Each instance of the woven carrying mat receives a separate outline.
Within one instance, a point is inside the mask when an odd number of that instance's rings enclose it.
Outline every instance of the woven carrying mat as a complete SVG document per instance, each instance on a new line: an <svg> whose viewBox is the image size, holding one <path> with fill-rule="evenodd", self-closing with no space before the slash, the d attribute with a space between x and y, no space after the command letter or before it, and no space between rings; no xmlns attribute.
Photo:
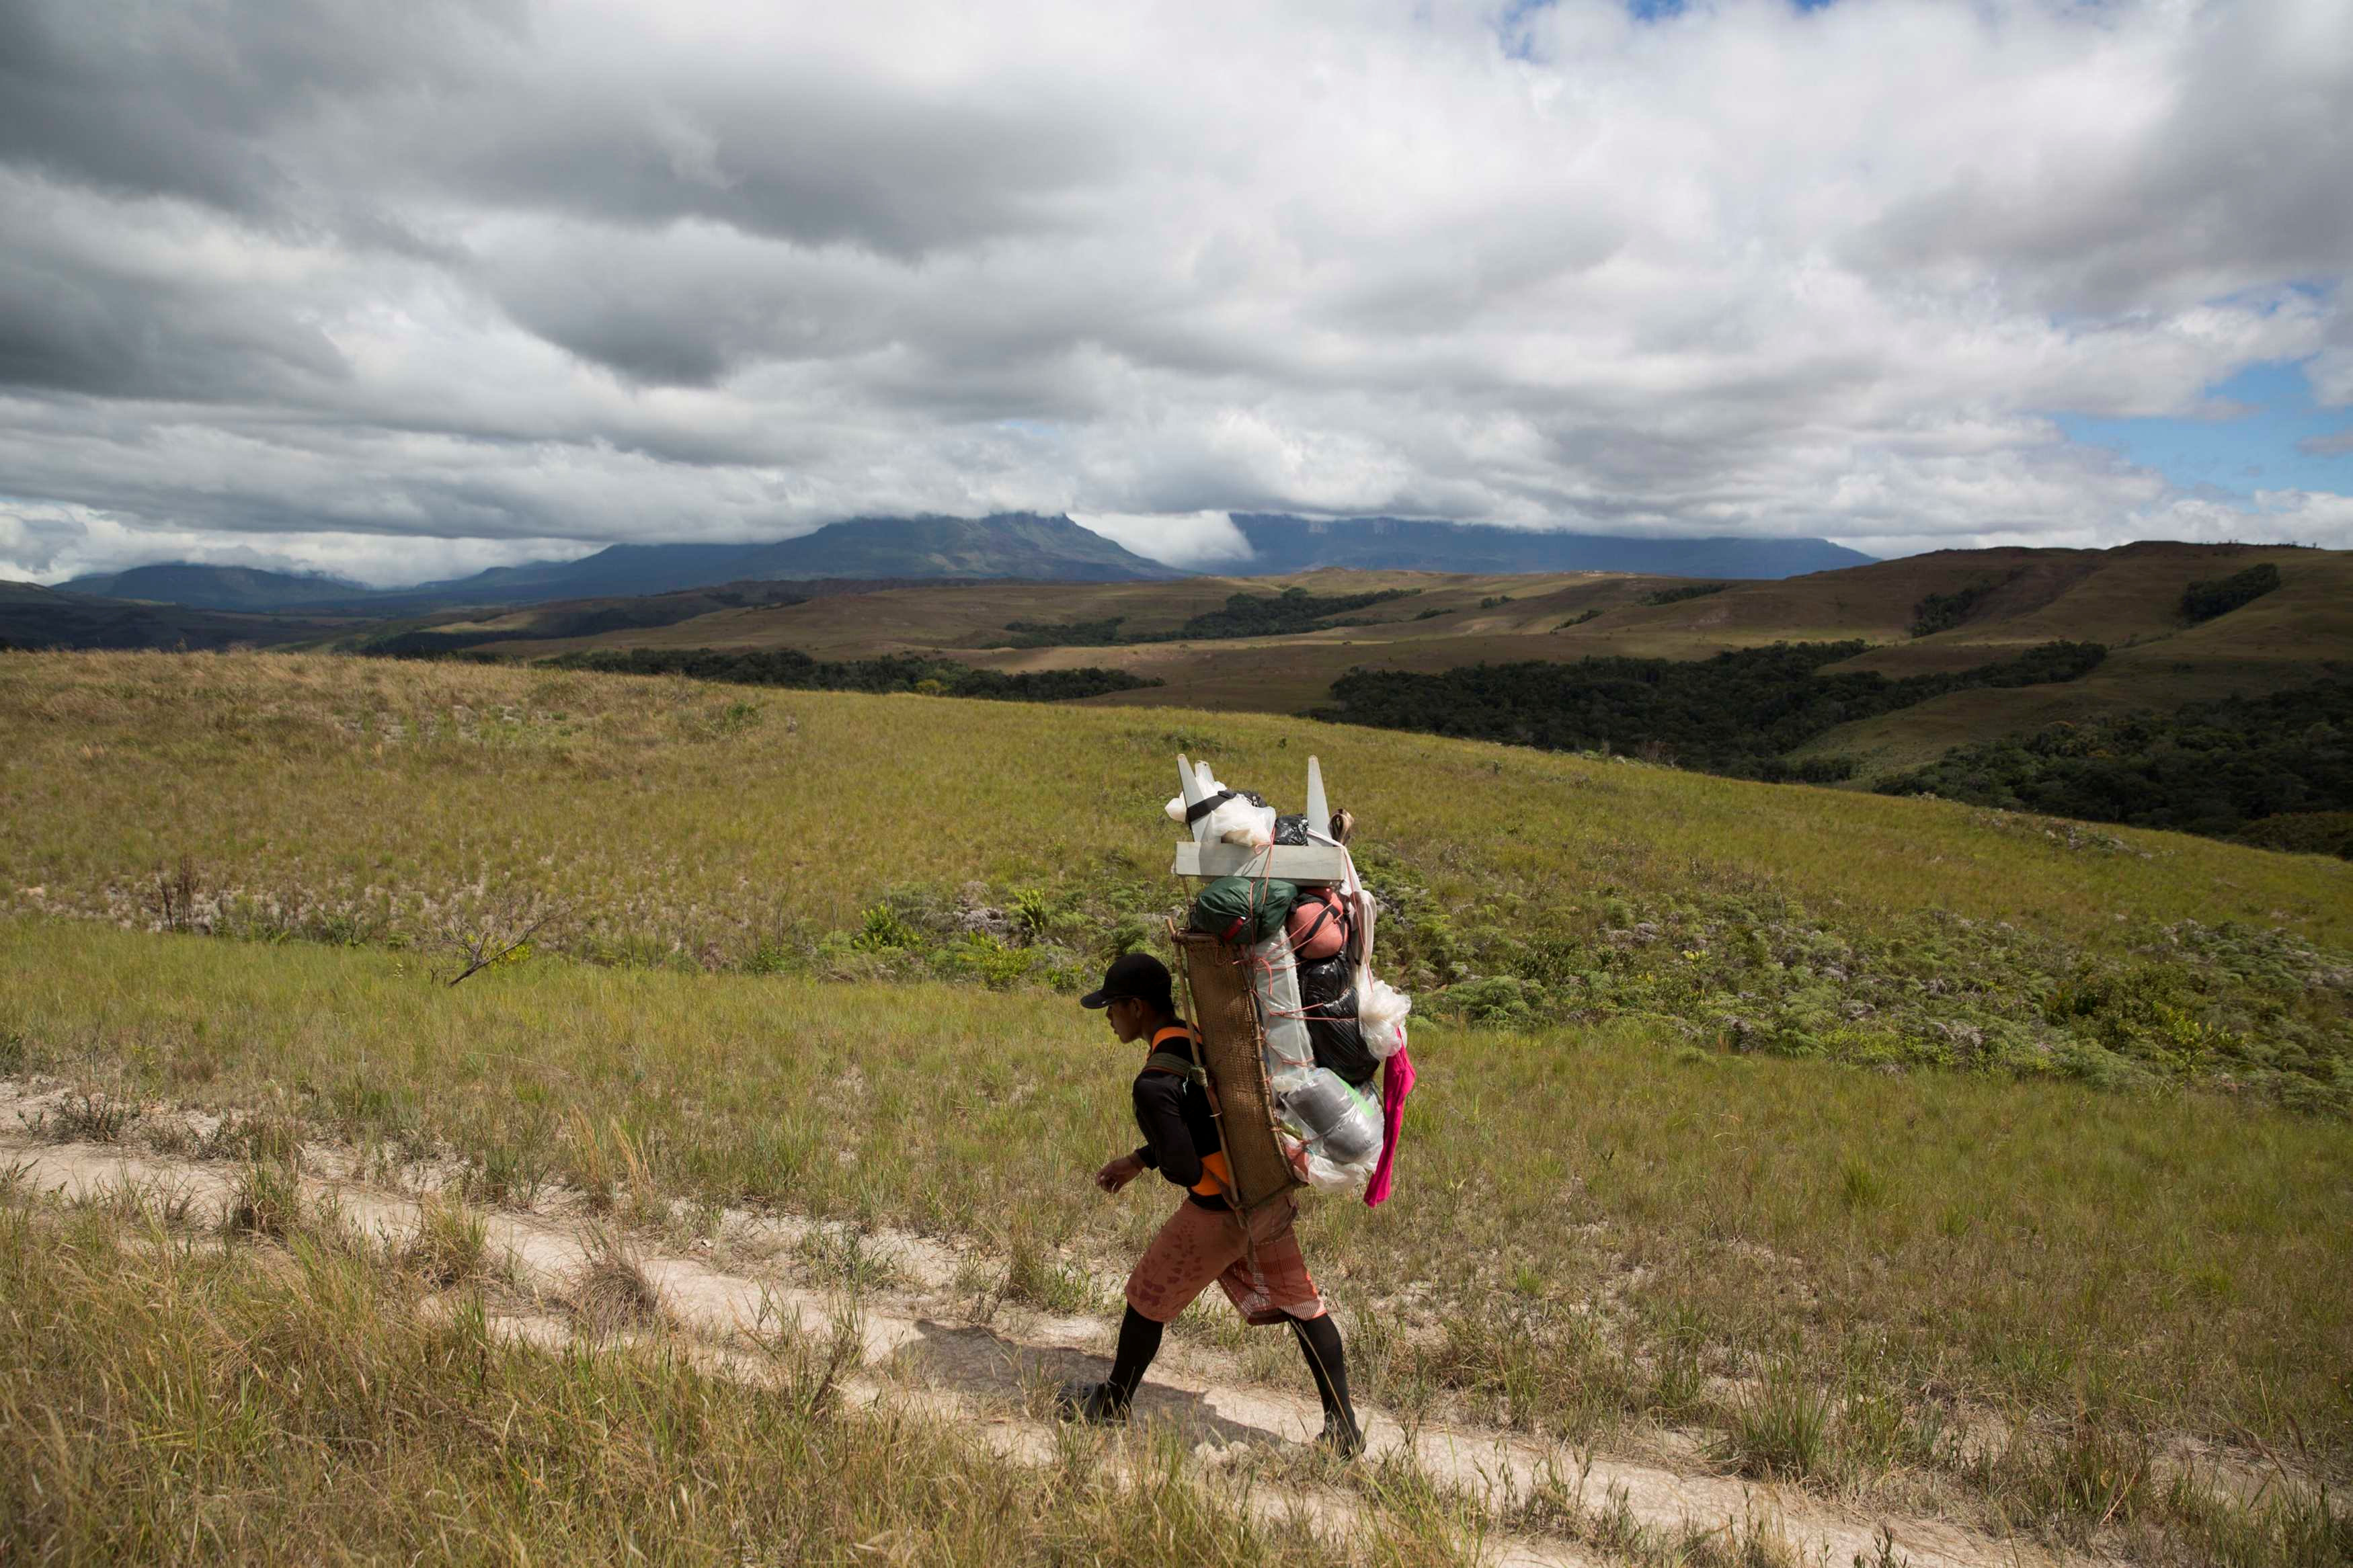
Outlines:
<svg viewBox="0 0 2353 1568"><path fill-rule="evenodd" d="M1220 1115L1219 1126L1240 1208L1251 1209L1300 1184L1275 1137L1273 1112L1262 1053L1262 1033L1248 977L1233 949L1201 932L1175 932L1175 942L1197 1012L1194 1021L1201 1036L1201 1063L1210 1080Z"/></svg>

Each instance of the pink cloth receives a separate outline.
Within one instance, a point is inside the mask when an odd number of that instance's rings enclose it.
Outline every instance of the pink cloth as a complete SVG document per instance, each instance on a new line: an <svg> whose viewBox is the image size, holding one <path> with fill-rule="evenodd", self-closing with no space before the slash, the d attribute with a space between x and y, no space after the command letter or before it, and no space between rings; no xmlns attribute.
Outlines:
<svg viewBox="0 0 2353 1568"><path fill-rule="evenodd" d="M1384 1061L1382 1096L1385 1141L1364 1200L1367 1206L1378 1205L1390 1196L1395 1157L1403 1122L1405 1102L1415 1083L1415 1072L1407 1047L1401 1042L1398 1049Z"/></svg>

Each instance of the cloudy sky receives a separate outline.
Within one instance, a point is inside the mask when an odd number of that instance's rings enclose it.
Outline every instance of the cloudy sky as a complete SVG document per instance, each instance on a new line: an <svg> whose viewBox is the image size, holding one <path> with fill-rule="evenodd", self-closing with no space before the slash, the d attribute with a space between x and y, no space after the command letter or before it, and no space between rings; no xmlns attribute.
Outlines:
<svg viewBox="0 0 2353 1568"><path fill-rule="evenodd" d="M0 0L0 574L41 579L167 557L303 564L392 583L632 540L779 538L856 512L1066 510L1168 559L1211 559L1227 510L1409 515L1616 532L1823 535L1880 555L1974 543L2246 537L2353 544L2353 6L2341 0L1593 0L772 4L653 0Z"/></svg>

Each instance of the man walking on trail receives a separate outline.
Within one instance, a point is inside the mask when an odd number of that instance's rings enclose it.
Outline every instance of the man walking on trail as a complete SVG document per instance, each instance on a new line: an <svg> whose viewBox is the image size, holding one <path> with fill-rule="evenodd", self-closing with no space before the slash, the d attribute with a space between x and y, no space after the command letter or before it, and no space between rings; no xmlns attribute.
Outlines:
<svg viewBox="0 0 2353 1568"><path fill-rule="evenodd" d="M1101 1424L1124 1421L1137 1388L1161 1343L1163 1330L1215 1279L1248 1323L1287 1322L1301 1346L1323 1405L1325 1423L1318 1442L1346 1457L1360 1453L1364 1441L1348 1397L1342 1341L1304 1265L1294 1232L1295 1205L1289 1195L1266 1203L1249 1217L1249 1235L1229 1199L1231 1181L1207 1092L1198 1079L1196 1032L1176 1016L1170 972L1149 954L1129 953L1113 962L1099 990L1082 998L1084 1007L1103 1010L1122 1043L1147 1042L1149 1054L1133 1086L1133 1103L1144 1145L1103 1165L1093 1179L1105 1193L1116 1193L1148 1169L1187 1192L1137 1263L1125 1286L1126 1308L1109 1380L1065 1386L1060 1402L1065 1418Z"/></svg>

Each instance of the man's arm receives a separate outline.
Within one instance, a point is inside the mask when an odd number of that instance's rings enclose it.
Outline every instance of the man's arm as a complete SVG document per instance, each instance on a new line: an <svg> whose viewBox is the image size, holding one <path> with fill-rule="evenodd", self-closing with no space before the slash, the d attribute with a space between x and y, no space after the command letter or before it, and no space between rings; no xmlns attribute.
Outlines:
<svg viewBox="0 0 2353 1568"><path fill-rule="evenodd" d="M1136 1153L1147 1169L1156 1169L1171 1183L1188 1189L1202 1179L1203 1163L1181 1114L1180 1102L1183 1080L1169 1073L1148 1072L1138 1075L1133 1093L1137 1122L1147 1142Z"/></svg>

